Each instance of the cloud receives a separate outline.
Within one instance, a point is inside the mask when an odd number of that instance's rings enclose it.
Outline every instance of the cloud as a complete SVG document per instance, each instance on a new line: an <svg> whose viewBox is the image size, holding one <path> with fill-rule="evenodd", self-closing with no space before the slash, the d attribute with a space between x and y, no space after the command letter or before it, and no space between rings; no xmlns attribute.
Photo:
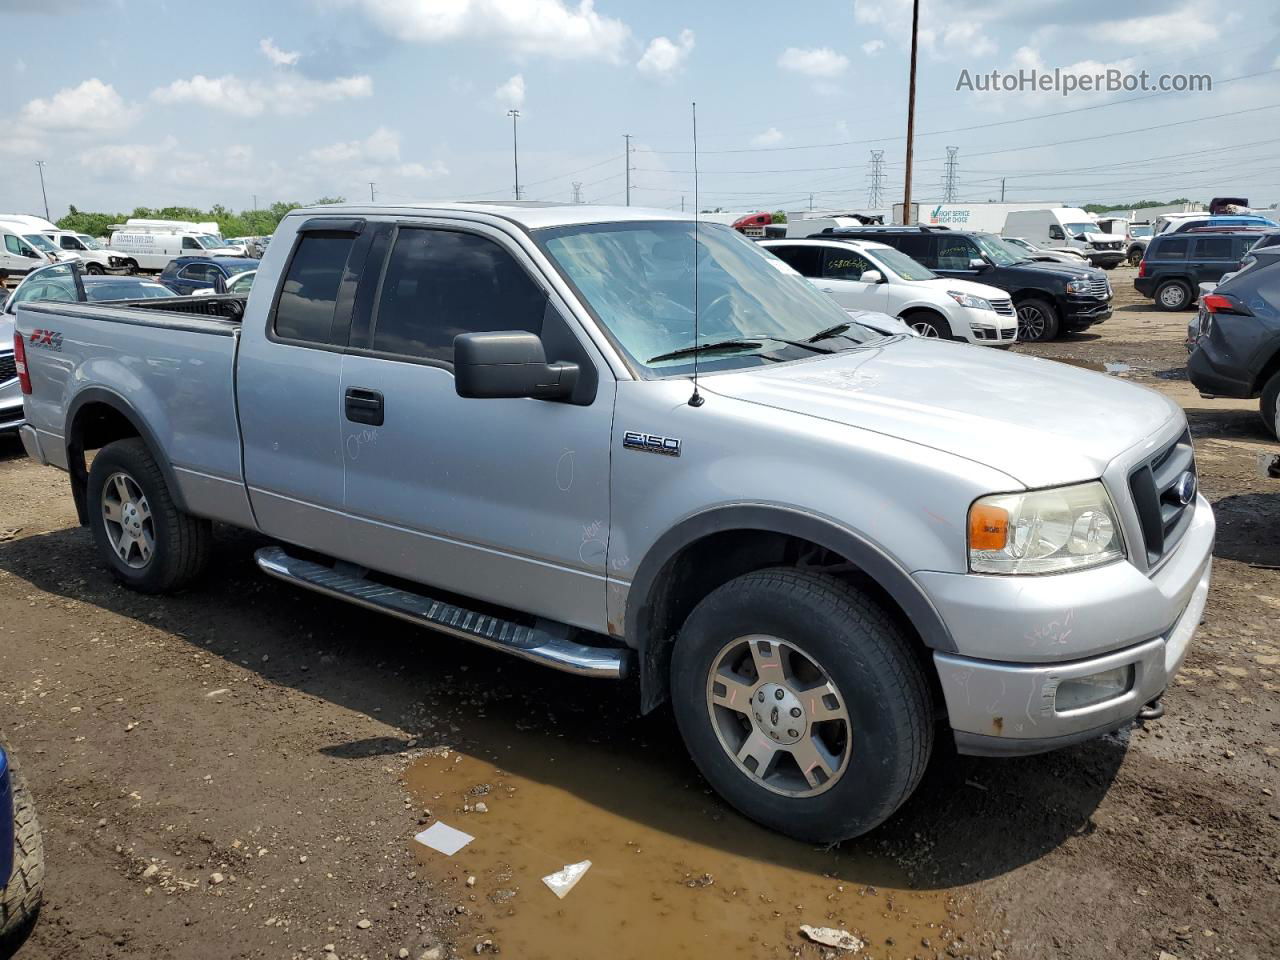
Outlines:
<svg viewBox="0 0 1280 960"><path fill-rule="evenodd" d="M112 86L94 78L73 87L62 89L47 99L37 98L25 103L19 114L19 126L35 130L81 132L102 132L118 130L128 126L136 120L139 112L136 106L126 104Z"/></svg>
<svg viewBox="0 0 1280 960"><path fill-rule="evenodd" d="M874 39L861 45L863 52L869 56L873 56L886 47L885 41L878 39Z"/></svg>
<svg viewBox="0 0 1280 960"><path fill-rule="evenodd" d="M504 106L511 108L518 108L523 105L525 98L525 82L522 74L515 74L494 91L494 98Z"/></svg>
<svg viewBox="0 0 1280 960"><path fill-rule="evenodd" d="M1020 11L1028 5L1012 8L982 0L982 3L972 3L966 9L955 11L946 26L940 30L927 26L920 26L918 32L919 46L934 59L946 59L956 54L972 57L986 56L996 51L997 45L984 31L985 24L1010 19L1013 10ZM854 18L857 23L880 28L887 37L909 47L911 34L912 0L854 0Z"/></svg>
<svg viewBox="0 0 1280 960"><path fill-rule="evenodd" d="M751 141L754 146L765 146L777 144L784 139L784 134L775 127L771 127L761 133L753 137Z"/></svg>
<svg viewBox="0 0 1280 960"><path fill-rule="evenodd" d="M847 57L829 48L802 49L793 47L785 49L778 59L778 64L781 68L816 78L834 78L844 73L848 67L849 61Z"/></svg>
<svg viewBox="0 0 1280 960"><path fill-rule="evenodd" d="M636 65L638 70L643 73L663 78L669 78L682 68L694 48L695 40L693 30L683 29L675 42L664 36L658 36L651 41Z"/></svg>
<svg viewBox="0 0 1280 960"><path fill-rule="evenodd" d="M302 55L298 52L291 52L285 51L276 46L272 38L263 38L258 45L260 49L270 62L277 66L292 66L296 64Z"/></svg>
<svg viewBox="0 0 1280 960"><path fill-rule="evenodd" d="M574 6L562 0L334 0L341 5L354 6L387 34L412 42L433 43L461 40L494 41L519 54L548 56L559 59L593 59L621 63L630 38L630 28L620 20L599 15L594 8L594 0L581 0Z"/></svg>
<svg viewBox="0 0 1280 960"><path fill-rule="evenodd" d="M385 127L378 127L368 138L338 142L310 150L302 158L304 163L333 170L341 170L359 174L358 179L375 179L386 175L409 179L426 179L448 175L449 171L443 163L402 162L400 133Z"/></svg>
<svg viewBox="0 0 1280 960"><path fill-rule="evenodd" d="M151 99L164 104L195 103L215 110L243 117L255 117L267 112L283 115L307 114L320 104L372 96L372 80L366 75L343 77L322 81L290 73L266 82L255 80L244 80L232 74L214 78L198 75L188 79L180 79L152 91Z"/></svg>
<svg viewBox="0 0 1280 960"><path fill-rule="evenodd" d="M81 165L101 174L117 174L129 179L139 180L151 174L157 167L162 159L166 159L177 150L178 141L171 134L156 144L122 144L98 146L81 151L79 158Z"/></svg>
<svg viewBox="0 0 1280 960"><path fill-rule="evenodd" d="M1197 48L1215 41L1220 37L1220 19L1217 14L1208 17L1194 4L1185 4L1179 9L1162 13L1096 23L1090 32L1096 39L1128 46L1168 46Z"/></svg>

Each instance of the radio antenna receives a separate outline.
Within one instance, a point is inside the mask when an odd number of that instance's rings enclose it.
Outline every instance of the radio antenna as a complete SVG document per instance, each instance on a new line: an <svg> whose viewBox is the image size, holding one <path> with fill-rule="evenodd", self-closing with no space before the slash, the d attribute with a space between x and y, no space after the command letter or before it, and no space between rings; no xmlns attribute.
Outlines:
<svg viewBox="0 0 1280 960"><path fill-rule="evenodd" d="M693 328L694 334L693 345L695 349L693 356L693 392L688 401L689 405L696 408L702 406L705 402L698 389L698 377L699 355L696 349L699 345L699 283L698 276L699 242L699 208L698 183L696 100L691 103L692 113L692 130L693 148L692 152L694 187L694 200L693 287Z"/></svg>

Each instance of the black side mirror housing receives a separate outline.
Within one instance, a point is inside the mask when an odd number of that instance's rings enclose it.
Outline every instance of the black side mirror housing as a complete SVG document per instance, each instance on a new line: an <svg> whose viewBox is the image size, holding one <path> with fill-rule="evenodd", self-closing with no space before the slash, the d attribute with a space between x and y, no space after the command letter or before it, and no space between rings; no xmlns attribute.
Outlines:
<svg viewBox="0 0 1280 960"><path fill-rule="evenodd" d="M458 395L465 398L529 398L547 400L569 400L577 384L580 370L576 363L547 363L544 346L537 335L523 331L497 331L491 332L460 334L454 339L454 366L455 388Z"/></svg>

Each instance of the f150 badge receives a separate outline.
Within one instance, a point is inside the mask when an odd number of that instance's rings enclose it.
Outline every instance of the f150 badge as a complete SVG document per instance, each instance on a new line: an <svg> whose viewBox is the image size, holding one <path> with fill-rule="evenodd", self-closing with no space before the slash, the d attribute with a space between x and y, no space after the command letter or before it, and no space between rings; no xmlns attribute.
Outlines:
<svg viewBox="0 0 1280 960"><path fill-rule="evenodd" d="M624 448L668 456L677 457L681 455L681 439L673 438L633 431L625 431L623 443Z"/></svg>

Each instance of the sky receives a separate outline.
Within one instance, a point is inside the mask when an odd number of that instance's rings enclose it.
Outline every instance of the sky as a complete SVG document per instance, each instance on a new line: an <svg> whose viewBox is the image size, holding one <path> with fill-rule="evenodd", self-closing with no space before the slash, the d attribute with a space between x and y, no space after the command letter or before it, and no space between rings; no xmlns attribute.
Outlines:
<svg viewBox="0 0 1280 960"><path fill-rule="evenodd" d="M10 93L0 140L0 211L43 214L37 160L43 160L49 210L55 220L69 208L115 212L171 205L241 209L338 196L386 201L512 198L514 191L512 117L516 108L522 198L574 200L624 203L627 174L624 134L631 134L631 204L694 208L691 103L698 104L698 205L704 209L850 209L872 207L872 150L881 154L880 205L902 199L910 32L910 0L701 0L223 0L216 4L133 0L0 0L1 74ZM1136 2L1105 0L921 0L913 197L925 203L944 199L946 147L956 147L953 197L963 201L999 199L1002 177L1007 200L1078 203L1234 195L1270 207L1280 196L1280 78L1280 5L1271 0ZM1210 74L1213 90L1176 93L997 91L971 89L976 75L1032 68L1078 75L1105 71Z"/></svg>

